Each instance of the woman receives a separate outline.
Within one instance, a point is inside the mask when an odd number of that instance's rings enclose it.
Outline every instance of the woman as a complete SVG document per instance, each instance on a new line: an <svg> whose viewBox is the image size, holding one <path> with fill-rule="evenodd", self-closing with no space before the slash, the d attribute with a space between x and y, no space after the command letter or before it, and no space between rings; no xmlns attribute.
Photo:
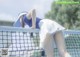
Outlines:
<svg viewBox="0 0 80 57"><path fill-rule="evenodd" d="M63 57L71 57L69 53L68 53L66 49L64 40L62 36L62 33L61 32L57 32L57 31L66 29L60 25L54 21L53 21L49 19L41 19L37 17L36 16L36 10L34 9L33 8L30 12L21 14L20 16L19 14L19 19L17 19L19 20L15 23L14 24L14 25L14 26L21 27L25 27L27 25L32 28L34 29L35 28L40 29L40 47L44 49L47 56L48 57L53 57L54 56L53 53L54 55L53 50L53 40L54 40L57 47L59 51L60 56ZM15 25L15 24L18 24L16 23L18 22L19 23L21 24L19 25Z"/></svg>

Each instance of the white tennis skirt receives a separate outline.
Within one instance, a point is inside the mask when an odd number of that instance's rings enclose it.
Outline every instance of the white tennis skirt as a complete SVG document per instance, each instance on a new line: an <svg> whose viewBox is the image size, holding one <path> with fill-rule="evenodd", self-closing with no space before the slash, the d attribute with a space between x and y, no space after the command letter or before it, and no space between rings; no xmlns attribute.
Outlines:
<svg viewBox="0 0 80 57"><path fill-rule="evenodd" d="M65 28L56 22L49 19L42 19L39 24L40 28L40 34L39 32L40 36L40 42L43 42L46 37L47 32L48 33L52 34L53 32L53 34L57 31L62 30L66 29Z"/></svg>

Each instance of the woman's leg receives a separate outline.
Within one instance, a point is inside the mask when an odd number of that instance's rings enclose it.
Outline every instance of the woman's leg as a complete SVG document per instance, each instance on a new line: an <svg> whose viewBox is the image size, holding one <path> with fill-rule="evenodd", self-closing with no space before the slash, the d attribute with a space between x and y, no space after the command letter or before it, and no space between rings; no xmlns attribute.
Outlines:
<svg viewBox="0 0 80 57"><path fill-rule="evenodd" d="M53 49L53 43L52 45L53 41L53 36L49 33L47 33L44 40L41 42L40 43L40 47L44 49L45 51L45 55L46 53L47 57L53 57L54 56Z"/></svg>
<svg viewBox="0 0 80 57"><path fill-rule="evenodd" d="M63 36L61 32L56 32L54 36L54 40L56 44L57 48L58 46L59 53L61 57L71 57L69 53L68 53L66 49L64 40Z"/></svg>

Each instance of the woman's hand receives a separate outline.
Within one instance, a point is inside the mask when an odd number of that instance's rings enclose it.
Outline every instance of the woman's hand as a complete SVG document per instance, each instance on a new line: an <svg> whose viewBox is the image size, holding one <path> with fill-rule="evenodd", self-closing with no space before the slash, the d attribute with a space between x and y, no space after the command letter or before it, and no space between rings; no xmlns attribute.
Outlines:
<svg viewBox="0 0 80 57"><path fill-rule="evenodd" d="M36 27L35 25L30 28L34 29L36 28Z"/></svg>

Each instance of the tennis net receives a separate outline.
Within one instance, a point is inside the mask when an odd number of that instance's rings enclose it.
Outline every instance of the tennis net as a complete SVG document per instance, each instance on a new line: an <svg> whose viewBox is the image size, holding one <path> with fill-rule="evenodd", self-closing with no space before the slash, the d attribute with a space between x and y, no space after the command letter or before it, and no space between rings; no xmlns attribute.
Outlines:
<svg viewBox="0 0 80 57"><path fill-rule="evenodd" d="M65 30L63 31L62 31L64 39L65 37L65 42L67 50L71 55L73 57L80 57L80 31L78 30ZM58 49L56 48L54 48L54 53L55 57L59 57Z"/></svg>
<svg viewBox="0 0 80 57"><path fill-rule="evenodd" d="M39 48L39 39L40 41L39 36L39 30L37 29L31 29L21 28L7 27L0 27L0 57L23 57L21 56L26 57L46 57L45 54L42 53L43 49ZM73 57L80 57L80 31L72 30L66 30L62 31L62 32L65 39L66 46L68 51L71 55ZM54 48L54 57L60 57L57 49L58 48Z"/></svg>

